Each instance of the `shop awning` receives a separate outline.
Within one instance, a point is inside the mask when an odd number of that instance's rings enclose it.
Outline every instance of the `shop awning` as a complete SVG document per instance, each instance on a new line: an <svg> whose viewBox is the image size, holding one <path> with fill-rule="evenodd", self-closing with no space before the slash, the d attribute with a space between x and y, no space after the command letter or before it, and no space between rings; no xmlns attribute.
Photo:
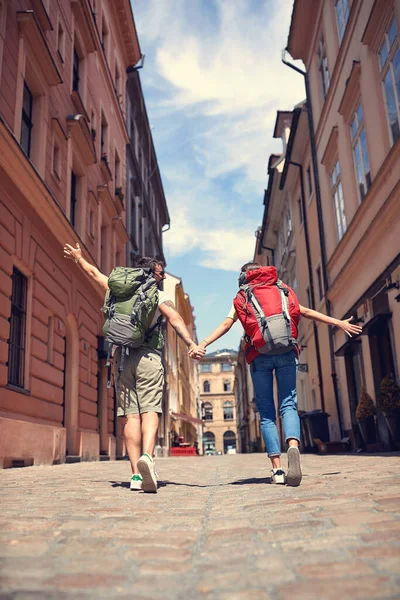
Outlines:
<svg viewBox="0 0 400 600"><path fill-rule="evenodd" d="M171 412L171 416L176 419L188 422L195 424L202 424L202 420L183 413L181 413Z"/></svg>

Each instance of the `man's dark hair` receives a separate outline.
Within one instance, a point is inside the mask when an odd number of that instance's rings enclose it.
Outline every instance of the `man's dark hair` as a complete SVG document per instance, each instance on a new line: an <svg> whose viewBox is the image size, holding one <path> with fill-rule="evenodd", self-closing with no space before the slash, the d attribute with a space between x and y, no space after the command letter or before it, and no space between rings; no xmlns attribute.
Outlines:
<svg viewBox="0 0 400 600"><path fill-rule="evenodd" d="M164 269L165 265L164 262L156 257L140 257L135 260L135 262L134 266L137 267L145 268L150 269L154 272L156 268L156 266L161 265Z"/></svg>
<svg viewBox="0 0 400 600"><path fill-rule="evenodd" d="M246 272L249 270L254 270L259 268L262 266L258 263L254 262L248 262L241 267L241 272Z"/></svg>

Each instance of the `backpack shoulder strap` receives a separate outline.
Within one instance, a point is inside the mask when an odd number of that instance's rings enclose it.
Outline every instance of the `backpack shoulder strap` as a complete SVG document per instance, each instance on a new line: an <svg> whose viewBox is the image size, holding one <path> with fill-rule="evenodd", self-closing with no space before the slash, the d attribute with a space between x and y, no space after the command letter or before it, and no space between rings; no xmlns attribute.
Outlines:
<svg viewBox="0 0 400 600"><path fill-rule="evenodd" d="M261 330L263 338L265 332L270 343L273 343L273 339L271 335L270 331L268 327L268 321L262 308L256 296L252 287L249 284L241 286L246 295L246 301L252 305L256 318Z"/></svg>
<svg viewBox="0 0 400 600"><path fill-rule="evenodd" d="M137 310L140 303L146 299L146 293L156 282L155 277L150 277L147 281L140 286L137 292L135 300L132 307L131 316L131 322L134 323L137 318Z"/></svg>
<svg viewBox="0 0 400 600"><path fill-rule="evenodd" d="M281 300L282 308L282 312L284 316L286 323L287 328L288 338L292 343L296 343L292 335L291 320L288 303L288 299L289 289L283 285L282 280L277 280L276 285L279 291Z"/></svg>

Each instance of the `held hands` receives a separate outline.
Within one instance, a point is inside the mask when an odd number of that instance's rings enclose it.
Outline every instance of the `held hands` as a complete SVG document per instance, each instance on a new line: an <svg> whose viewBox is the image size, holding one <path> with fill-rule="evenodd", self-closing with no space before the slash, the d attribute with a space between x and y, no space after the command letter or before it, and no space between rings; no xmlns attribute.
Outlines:
<svg viewBox="0 0 400 600"><path fill-rule="evenodd" d="M354 325L349 322L354 318L352 317L348 318L350 319L348 319L340 321L339 319L337 325L350 337L352 337L352 333L354 335L359 335L362 331L362 327L358 325Z"/></svg>
<svg viewBox="0 0 400 600"><path fill-rule="evenodd" d="M193 343L190 347L188 353L189 357L193 359L199 360L199 359L203 358L206 352L206 346L202 344L197 345Z"/></svg>
<svg viewBox="0 0 400 600"><path fill-rule="evenodd" d="M76 243L76 248L66 243L65 243L63 251L64 251L64 258L75 260L76 263L78 263L80 259L81 257L82 259L82 252L79 243Z"/></svg>

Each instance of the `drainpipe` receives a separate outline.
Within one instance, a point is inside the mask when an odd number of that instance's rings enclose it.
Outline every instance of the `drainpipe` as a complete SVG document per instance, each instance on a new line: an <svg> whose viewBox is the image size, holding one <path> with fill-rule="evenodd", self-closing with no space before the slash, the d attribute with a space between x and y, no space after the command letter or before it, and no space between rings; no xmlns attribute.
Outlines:
<svg viewBox="0 0 400 600"><path fill-rule="evenodd" d="M319 177L317 153L312 108L311 94L308 73L285 60L286 50L285 48L282 53L282 63L289 67L303 76L304 78L307 102L306 103L309 128L310 140L315 190L318 220L319 238L321 254L321 263L323 275L327 316L331 316L331 305L327 295L329 286L328 281L326 251L323 221L321 194ZM344 433L339 397L336 371L335 366L333 335L332 327L328 327L329 333L330 360L331 362L331 374L341 437L343 437Z"/></svg>
<svg viewBox="0 0 400 600"><path fill-rule="evenodd" d="M307 262L308 270L309 274L310 290L311 308L315 310L315 303L314 288L313 273L309 237L308 222L305 199L305 191L303 166L300 164L290 159L289 164L299 168L301 193L301 199L306 248ZM321 401L321 408L324 413L325 411L325 404L322 369L318 331L316 322L313 319L313 330L315 342L319 385Z"/></svg>

